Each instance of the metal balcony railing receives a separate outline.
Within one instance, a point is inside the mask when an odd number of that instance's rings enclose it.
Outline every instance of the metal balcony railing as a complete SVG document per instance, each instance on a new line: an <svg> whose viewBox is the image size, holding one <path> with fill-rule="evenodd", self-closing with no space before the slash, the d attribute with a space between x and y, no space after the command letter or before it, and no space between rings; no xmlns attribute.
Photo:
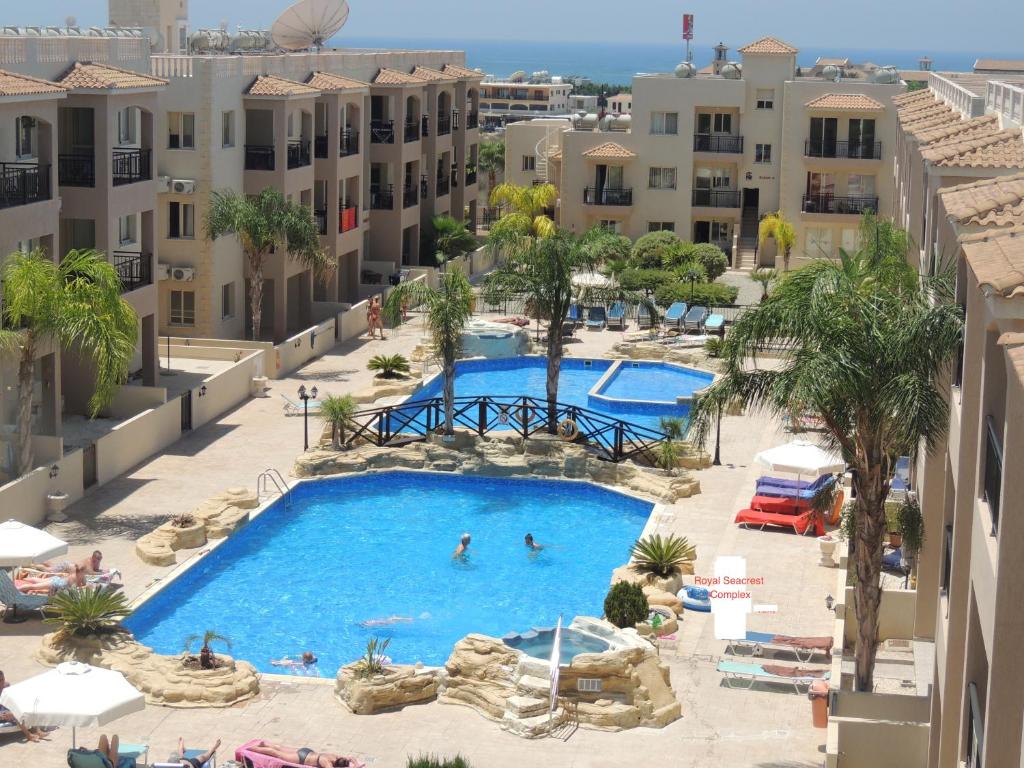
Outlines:
<svg viewBox="0 0 1024 768"><path fill-rule="evenodd" d="M805 156L820 158L867 159L881 159L882 142L865 142L831 141L819 139L807 139L805 143Z"/></svg>
<svg viewBox="0 0 1024 768"><path fill-rule="evenodd" d="M245 158L245 170L272 171L275 169L275 150L273 145L253 145L247 144L244 146Z"/></svg>
<svg viewBox="0 0 1024 768"><path fill-rule="evenodd" d="M437 136L447 135L451 133L452 122L451 121L451 116L446 114L440 114L437 118Z"/></svg>
<svg viewBox="0 0 1024 768"><path fill-rule="evenodd" d="M318 135L314 137L314 157L318 159L324 159L328 157L328 135Z"/></svg>
<svg viewBox="0 0 1024 768"><path fill-rule="evenodd" d="M692 206L724 208L740 208L740 191L734 190L692 189Z"/></svg>
<svg viewBox="0 0 1024 768"><path fill-rule="evenodd" d="M1001 444L996 432L995 422L991 416L986 416L986 435L984 481L984 500L988 503L992 519L992 535L996 535L998 529L1000 510L1002 476L1003 472L1003 454Z"/></svg>
<svg viewBox="0 0 1024 768"><path fill-rule="evenodd" d="M339 151L340 156L344 157L354 155L359 153L359 135L358 131L348 130L344 130L341 135Z"/></svg>
<svg viewBox="0 0 1024 768"><path fill-rule="evenodd" d="M420 121L410 121L405 123L404 128L404 142L407 143L418 141L420 138Z"/></svg>
<svg viewBox="0 0 1024 768"><path fill-rule="evenodd" d="M394 207L394 198L393 185L388 184L382 186L372 185L370 191L370 208L376 210L392 210Z"/></svg>
<svg viewBox="0 0 1024 768"><path fill-rule="evenodd" d="M693 151L724 153L743 153L743 137L723 134L719 135L703 134L694 134Z"/></svg>
<svg viewBox="0 0 1024 768"><path fill-rule="evenodd" d="M821 194L809 195L805 194L802 199L802 212L807 213L840 214L861 215L867 211L878 211L878 196L871 197L867 196L836 196L829 194Z"/></svg>
<svg viewBox="0 0 1024 768"><path fill-rule="evenodd" d="M310 142L307 140L289 140L287 148L287 168L292 169L311 165L310 146Z"/></svg>
<svg viewBox="0 0 1024 768"><path fill-rule="evenodd" d="M339 211L339 232L344 233L352 230L358 227L357 208L354 204L347 206L342 206Z"/></svg>
<svg viewBox="0 0 1024 768"><path fill-rule="evenodd" d="M24 163L0 163L0 208L19 206L50 199L50 165L44 165Z"/></svg>
<svg viewBox="0 0 1024 768"><path fill-rule="evenodd" d="M602 205L625 206L632 205L632 188L608 188L586 187L584 190L583 200L584 204L593 205Z"/></svg>
<svg viewBox="0 0 1024 768"><path fill-rule="evenodd" d="M114 186L118 186L151 179L151 149L115 149L112 153L112 181Z"/></svg>
<svg viewBox="0 0 1024 768"><path fill-rule="evenodd" d="M394 123L391 119L386 121L376 120L371 122L370 131L371 129L371 143L390 144L394 144Z"/></svg>
<svg viewBox="0 0 1024 768"><path fill-rule="evenodd" d="M60 186L79 187L95 187L95 157L91 154L59 154L58 159L58 178Z"/></svg>
<svg viewBox="0 0 1024 768"><path fill-rule="evenodd" d="M403 187L403 208L407 208L416 205L419 199L418 186L414 184L408 184Z"/></svg>
<svg viewBox="0 0 1024 768"><path fill-rule="evenodd" d="M122 286L121 292L126 293L148 285L152 284L152 255L143 253L114 251L111 256L111 262L117 273Z"/></svg>
<svg viewBox="0 0 1024 768"><path fill-rule="evenodd" d="M314 209L313 212L314 219L317 225L319 234L322 235L326 235L327 231L327 214L326 207L322 209Z"/></svg>
<svg viewBox="0 0 1024 768"><path fill-rule="evenodd" d="M449 194L450 190L450 181L448 177L440 174L437 179L436 192L437 197L440 197Z"/></svg>
<svg viewBox="0 0 1024 768"><path fill-rule="evenodd" d="M479 120L479 116L477 112L468 112L466 116L466 129L474 129L478 127Z"/></svg>

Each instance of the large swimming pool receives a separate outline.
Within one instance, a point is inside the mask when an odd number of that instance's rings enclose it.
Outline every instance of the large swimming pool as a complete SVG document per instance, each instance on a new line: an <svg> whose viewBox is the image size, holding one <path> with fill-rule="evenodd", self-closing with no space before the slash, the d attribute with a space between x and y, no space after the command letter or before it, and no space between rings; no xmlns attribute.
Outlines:
<svg viewBox="0 0 1024 768"><path fill-rule="evenodd" d="M577 615L601 615L612 569L629 559L629 547L641 533L653 504L588 484L524 479L498 479L413 472L391 472L302 483L223 544L136 610L125 622L139 641L165 654L179 653L186 636L211 629L233 640L233 655L271 673L269 660L311 649L318 656L321 675L333 676L339 666L359 658L371 636L392 637L388 653L396 663L443 664L456 641L472 631L499 637L534 626L551 626L561 613L567 622ZM463 531L473 534L467 561L451 559ZM522 541L528 531L547 548L532 555ZM374 627L361 623L392 617L413 619Z"/></svg>

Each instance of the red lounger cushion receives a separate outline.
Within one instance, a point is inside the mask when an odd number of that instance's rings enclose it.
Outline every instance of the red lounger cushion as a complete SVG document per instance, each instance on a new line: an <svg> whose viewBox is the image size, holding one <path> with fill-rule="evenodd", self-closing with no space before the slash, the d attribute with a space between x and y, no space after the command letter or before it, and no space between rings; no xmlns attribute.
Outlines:
<svg viewBox="0 0 1024 768"><path fill-rule="evenodd" d="M820 517L815 515L811 510L798 515L794 514L774 513L751 509L739 510L733 522L753 526L773 525L793 528L798 534L804 534L813 524L815 535L820 536L825 534L824 525Z"/></svg>

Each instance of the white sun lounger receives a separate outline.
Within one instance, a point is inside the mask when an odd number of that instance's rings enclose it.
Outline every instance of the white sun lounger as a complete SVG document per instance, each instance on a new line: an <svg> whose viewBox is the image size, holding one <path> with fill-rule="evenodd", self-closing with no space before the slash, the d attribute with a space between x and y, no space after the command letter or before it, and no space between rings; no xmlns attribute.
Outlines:
<svg viewBox="0 0 1024 768"><path fill-rule="evenodd" d="M304 411L305 407L302 402L295 402L282 393L281 398L285 401L284 412L286 416L297 415L301 415ZM308 411L311 413L318 413L321 406L321 400L310 400L308 403Z"/></svg>
<svg viewBox="0 0 1024 768"><path fill-rule="evenodd" d="M816 654L831 656L831 648L817 647L809 647L785 642L781 636L771 633L747 631L743 639L729 639L726 649L726 653L735 653L738 648L748 649L754 657L760 657L765 649L793 653L799 661L807 663Z"/></svg>
<svg viewBox="0 0 1024 768"><path fill-rule="evenodd" d="M0 601L8 611L15 612L19 609L26 610L39 610L49 602L49 596L28 594L24 593L17 589L11 577L6 570L0 569Z"/></svg>
<svg viewBox="0 0 1024 768"><path fill-rule="evenodd" d="M821 674L792 676L774 674L765 670L763 665L721 660L718 665L717 670L724 674L728 687L735 688L751 689L756 683L766 683L792 685L796 692L800 693L800 686L806 687L818 680L828 680L830 673L823 670Z"/></svg>

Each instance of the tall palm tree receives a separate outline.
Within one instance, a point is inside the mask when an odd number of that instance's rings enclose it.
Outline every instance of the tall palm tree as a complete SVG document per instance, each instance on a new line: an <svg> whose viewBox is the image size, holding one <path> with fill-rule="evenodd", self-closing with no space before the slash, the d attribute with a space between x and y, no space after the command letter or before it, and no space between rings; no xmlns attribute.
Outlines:
<svg viewBox="0 0 1024 768"><path fill-rule="evenodd" d="M468 230L465 223L447 215L440 215L433 218L431 222L433 233L433 241L437 263L443 269L445 264L452 259L474 250L478 244L476 236Z"/></svg>
<svg viewBox="0 0 1024 768"><path fill-rule="evenodd" d="M479 146L478 161L479 168L487 173L488 181L488 191L495 189L497 185L497 173L505 171L505 142L499 140L481 141Z"/></svg>
<svg viewBox="0 0 1024 768"><path fill-rule="evenodd" d="M40 347L47 342L76 347L94 363L95 389L89 401L90 414L94 416L110 402L118 386L127 379L129 364L134 354L138 331L138 319L133 307L121 297L121 284L116 271L103 254L92 250L70 251L58 265L40 250L29 253L15 253L9 257L2 269L2 311L0 327L0 353L18 354L18 474L23 475L32 469L31 425L34 359Z"/></svg>
<svg viewBox="0 0 1024 768"><path fill-rule="evenodd" d="M955 353L962 331L962 313L951 301L947 275L922 284L905 260L908 237L889 222L881 223L869 218L864 227L874 225L877 238L862 238L864 245L856 254L841 253L839 262L824 259L792 272L778 284L770 298L739 317L724 344L725 373L691 412L693 440L700 446L706 440L718 409L731 401L782 416L801 403L815 412L826 426L826 439L853 469L855 594L857 625L855 672L857 690L871 691L878 634L882 537L886 530L885 501L898 456L913 456L922 442L929 450L942 436L948 422L948 408L941 377ZM768 371L748 362L769 349L782 350L779 365Z"/></svg>
<svg viewBox="0 0 1024 768"><path fill-rule="evenodd" d="M213 241L224 235L236 235L248 263L250 279L249 298L254 340L260 338L263 295L263 271L267 257L279 248L311 268L317 278L323 278L330 274L336 266L328 254L321 249L318 229L311 210L306 206L288 201L279 191L269 187L252 197L231 190L215 191L211 193L210 207L206 217L206 239Z"/></svg>
<svg viewBox="0 0 1024 768"><path fill-rule="evenodd" d="M474 297L472 287L465 275L459 268L445 271L440 277L440 286L436 290L422 281L402 282L388 295L383 308L384 317L391 323L397 324L401 319L403 301L412 305L425 305L427 310L427 323L431 331L433 343L442 361L444 416L444 434L454 435L454 398L455 362L461 350L462 332L472 313L471 309Z"/></svg>
<svg viewBox="0 0 1024 768"><path fill-rule="evenodd" d="M489 243L500 245L525 234L537 237L547 237L553 235L556 229L555 222L544 212L555 204L558 194L555 187L548 183L529 186L521 186L510 183L503 183L491 190L489 203L493 206L506 206L508 210L492 227L489 236Z"/></svg>
<svg viewBox="0 0 1024 768"><path fill-rule="evenodd" d="M796 241L796 235L794 227L785 217L780 209L779 211L765 215L759 224L758 235L759 246L763 247L766 241L770 238L775 240L778 252L783 254L783 269L788 273L791 253Z"/></svg>

